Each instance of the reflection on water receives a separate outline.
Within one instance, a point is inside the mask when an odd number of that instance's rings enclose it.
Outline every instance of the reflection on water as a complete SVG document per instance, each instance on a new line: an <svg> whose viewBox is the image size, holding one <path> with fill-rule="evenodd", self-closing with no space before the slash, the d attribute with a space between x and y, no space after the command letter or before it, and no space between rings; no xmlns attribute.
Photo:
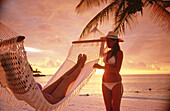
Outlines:
<svg viewBox="0 0 170 111"><path fill-rule="evenodd" d="M123 97L128 98L138 98L158 100L169 100L170 102L169 94L170 96L170 74L165 75L161 74L163 75L123 75L122 78L124 80L122 80L124 88L124 92ZM86 86L82 88L81 92L80 90L80 95L84 94L88 94L92 96L97 96L102 97L102 75L100 74L95 74L90 80ZM46 85L46 84L50 79L53 76L47 76L43 77L35 77L35 80L40 83L41 83L42 86Z"/></svg>

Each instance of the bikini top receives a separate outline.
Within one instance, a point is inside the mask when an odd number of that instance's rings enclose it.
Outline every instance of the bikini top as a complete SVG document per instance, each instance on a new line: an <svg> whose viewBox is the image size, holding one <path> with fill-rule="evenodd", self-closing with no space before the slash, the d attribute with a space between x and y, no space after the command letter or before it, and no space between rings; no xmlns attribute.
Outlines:
<svg viewBox="0 0 170 111"><path fill-rule="evenodd" d="M114 64L113 65L115 64L115 56L112 56L107 62L106 60L107 56L105 56L103 60L104 63Z"/></svg>

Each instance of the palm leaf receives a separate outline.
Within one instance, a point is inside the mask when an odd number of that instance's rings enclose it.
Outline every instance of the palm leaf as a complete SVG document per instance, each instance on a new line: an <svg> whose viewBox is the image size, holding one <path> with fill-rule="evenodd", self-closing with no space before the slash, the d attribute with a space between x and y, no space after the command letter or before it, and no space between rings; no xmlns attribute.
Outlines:
<svg viewBox="0 0 170 111"><path fill-rule="evenodd" d="M81 0L79 4L78 4L76 8L76 12L79 14L80 13L82 13L88 9L93 7L96 6L100 6L101 3L108 3L106 2L110 0Z"/></svg>
<svg viewBox="0 0 170 111"><path fill-rule="evenodd" d="M163 1L163 7L165 8L170 7L170 1Z"/></svg>
<svg viewBox="0 0 170 111"><path fill-rule="evenodd" d="M137 13L138 11L141 11L141 15L143 15L143 13L142 8L147 7L149 4L152 8L152 16L155 21L160 25L165 28L169 31L170 29L170 15L169 11L166 10L165 7L169 7L170 6L170 2L169 1L157 0L143 0L143 4L140 10L140 7L136 6L136 8L139 8L139 10L134 10L135 6L131 7L132 6L126 5L128 4L128 0L112 0L110 4L111 5L109 5L99 13L87 24L82 33L80 36L80 38L84 35L90 32L91 29L98 23L102 24L106 19L109 20L111 16L115 15L114 22L114 28L113 30L118 33L125 33L125 29L127 24L131 29L132 22L137 18ZM82 0L79 4L76 9L78 14L86 10L95 6L100 6L101 3L107 3L109 0Z"/></svg>
<svg viewBox="0 0 170 111"><path fill-rule="evenodd" d="M125 6L125 0L123 0L120 4L116 12L115 16L119 16L118 15L123 7Z"/></svg>
<svg viewBox="0 0 170 111"><path fill-rule="evenodd" d="M164 6L163 2L158 1L160 2L155 2L151 5L152 7L152 16L154 21L165 30L170 31L170 12L164 8Z"/></svg>
<svg viewBox="0 0 170 111"><path fill-rule="evenodd" d="M115 26L114 31L118 33L118 34L123 33L125 33L125 27L128 25L131 29L131 23L135 21L133 20L136 20L137 17L136 14L130 14L128 13L129 9L129 7L125 7L127 8L123 7L126 8L122 10L121 13L119 13L116 17L115 15L115 19L114 28Z"/></svg>
<svg viewBox="0 0 170 111"><path fill-rule="evenodd" d="M114 13L117 3L118 2L114 2L109 5L94 17L86 26L80 36L80 38L86 34L90 32L91 29L95 26L96 26L97 22L98 23L102 24L105 19L109 20L110 17L113 16L113 11Z"/></svg>

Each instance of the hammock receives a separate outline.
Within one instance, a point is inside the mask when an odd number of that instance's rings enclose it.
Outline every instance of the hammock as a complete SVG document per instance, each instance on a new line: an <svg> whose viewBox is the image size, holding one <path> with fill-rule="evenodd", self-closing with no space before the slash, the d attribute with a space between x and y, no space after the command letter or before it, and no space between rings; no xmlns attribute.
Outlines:
<svg viewBox="0 0 170 111"><path fill-rule="evenodd" d="M69 69L75 64L76 64L78 54L82 53L87 55L87 59L86 63L83 68L76 80L70 85L66 95L62 100L55 104L50 104L44 97L35 80L34 81L33 73L30 68L29 64L27 60L26 52L24 48L24 41L25 37L21 36L1 23L0 24L0 38L2 38L0 44L0 85L1 83L0 91L0 95L8 104L12 106L17 106L17 102L20 107L26 107L27 103L28 104L37 110L45 110L43 111L52 110L62 110L69 102L72 98L76 96L84 85L88 82L91 77L95 72L93 68L93 64L99 62L104 46L104 41L99 40L88 40L76 41L72 42L72 45L69 51L68 55L66 59L62 65L52 78L48 81L47 85L43 88L47 87L59 78Z"/></svg>

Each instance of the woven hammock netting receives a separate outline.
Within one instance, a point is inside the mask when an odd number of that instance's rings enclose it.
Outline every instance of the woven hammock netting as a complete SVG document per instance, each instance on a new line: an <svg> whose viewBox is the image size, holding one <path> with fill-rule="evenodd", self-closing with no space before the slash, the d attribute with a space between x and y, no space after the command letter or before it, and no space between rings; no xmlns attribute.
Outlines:
<svg viewBox="0 0 170 111"><path fill-rule="evenodd" d="M25 49L24 48L24 41L22 40L18 40L19 38L18 39L19 34L9 28L1 23L0 24L0 66L0 85L1 83L0 92L0 97L2 97L8 104L9 105L15 107L15 106L19 106L23 108L27 107L28 109L28 106L37 110L45 110L43 111L52 110L63 110L64 106L66 106L72 98L76 96L84 85L88 82L92 75L95 74L95 69L93 68L93 64L96 63L101 63L100 58L103 53L104 48L105 46L105 42L100 40L99 39L99 38L105 36L96 28L95 28L89 33L77 41L72 42L72 46L71 46L66 59L59 69L52 77L43 88L47 87L55 81L59 79L63 74L76 64L77 58L77 57L80 53L88 55L87 56L87 60L81 72L76 80L70 85L65 97L59 102L55 104L51 104L47 101L46 100L41 92L34 79L33 74L29 66Z"/></svg>

